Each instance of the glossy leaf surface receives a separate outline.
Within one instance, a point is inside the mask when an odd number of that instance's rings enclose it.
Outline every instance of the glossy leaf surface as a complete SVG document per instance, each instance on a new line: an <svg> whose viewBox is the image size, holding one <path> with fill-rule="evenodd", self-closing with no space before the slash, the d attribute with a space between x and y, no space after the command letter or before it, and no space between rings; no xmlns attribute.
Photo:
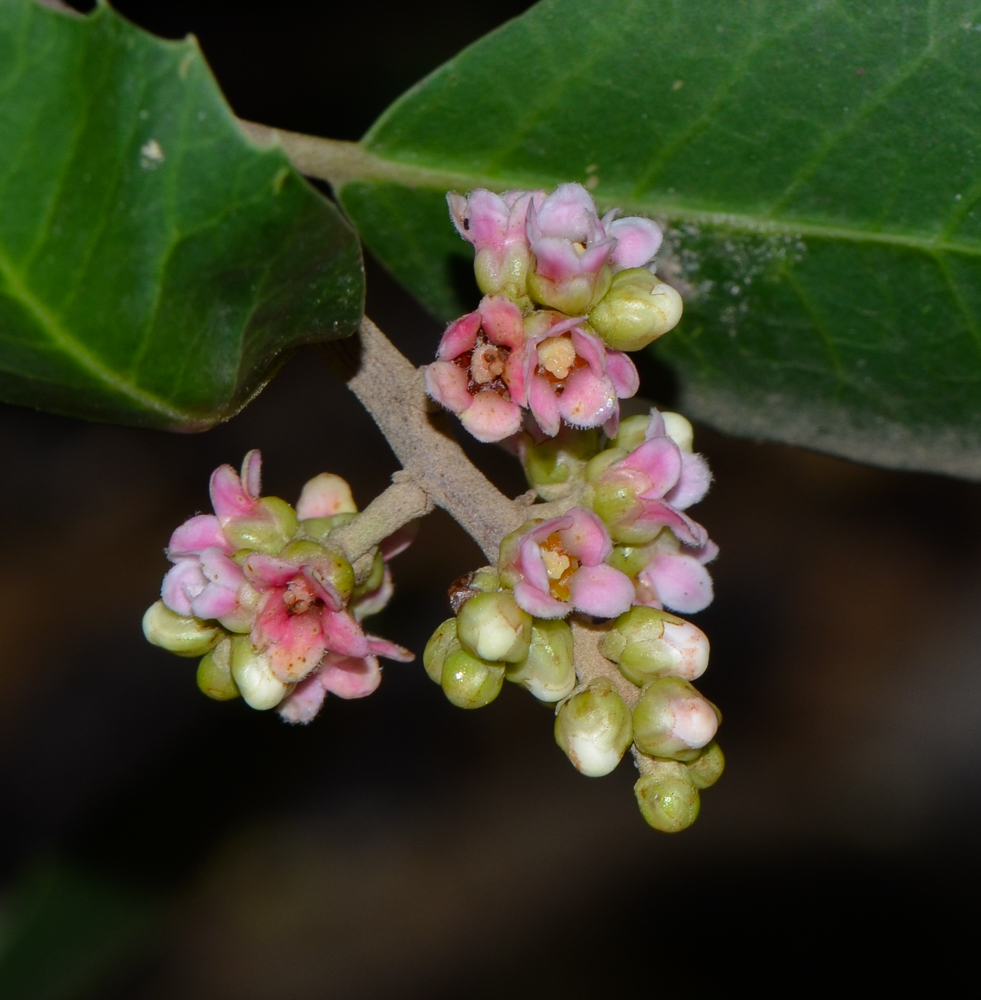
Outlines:
<svg viewBox="0 0 981 1000"><path fill-rule="evenodd" d="M469 248L451 231L442 197L445 187L548 187L569 179L587 184L603 209L618 206L662 220L669 235L659 268L686 293L686 314L680 327L654 348L679 371L684 409L726 431L801 444L875 463L981 477L981 21L981 3L953 0L872 4L859 0L547 0L465 51L395 103L363 140L369 168L341 185L341 199L374 252L437 313L447 319L474 305Z"/></svg>
<svg viewBox="0 0 981 1000"><path fill-rule="evenodd" d="M291 168L281 150L256 146L234 121L194 41L166 42L142 32L102 5L86 18L51 10L28 0L0 0L0 398L74 416L170 429L201 429L233 414L260 389L286 351L300 343L348 335L358 326L363 306L363 274L357 238L338 212Z"/></svg>

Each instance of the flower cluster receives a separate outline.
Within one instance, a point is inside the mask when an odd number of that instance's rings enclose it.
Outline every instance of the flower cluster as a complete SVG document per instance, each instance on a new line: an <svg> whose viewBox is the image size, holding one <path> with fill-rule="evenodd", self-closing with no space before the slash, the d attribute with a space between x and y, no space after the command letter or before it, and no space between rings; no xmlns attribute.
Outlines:
<svg viewBox="0 0 981 1000"><path fill-rule="evenodd" d="M527 434L519 450L533 486L541 469L548 485L564 484L567 507L555 517L531 519L502 540L497 566L477 571L454 586L450 599L457 616L444 622L431 639L424 656L427 671L454 704L470 708L484 706L498 695L506 678L521 684L542 701L558 703L555 738L577 768L591 777L610 773L631 744L643 766L636 790L642 813L656 829L681 830L695 821L699 791L719 778L724 761L714 738L720 715L691 685L708 664L708 640L698 628L664 609L689 613L704 609L712 599L712 583L704 565L718 553L703 527L685 512L706 494L711 478L706 461L692 451L692 427L681 415L654 411L622 420L615 436L602 448L598 436L568 435L537 441ZM582 671L575 661L571 615L601 632L599 652L619 669L620 681Z"/></svg>
<svg viewBox="0 0 981 1000"><path fill-rule="evenodd" d="M663 237L655 222L640 217L618 218L615 210L600 218L590 195L580 184L562 184L552 193L511 191L499 195L483 189L448 196L451 216L460 235L474 245L477 282L484 295L477 310L451 322L438 346L437 360L426 369L427 390L432 397L457 415L470 433L483 442L501 441L517 434L525 424L548 437L556 437L563 425L579 428L604 427L610 435L616 434L620 400L635 394L639 384L636 368L624 351L638 350L677 325L683 307L677 291L654 275L650 267Z"/></svg>
<svg viewBox="0 0 981 1000"><path fill-rule="evenodd" d="M214 513L193 516L174 531L166 553L173 566L164 578L160 599L144 615L144 631L148 641L181 655L201 657L197 677L202 692L220 701L240 696L254 709L275 708L289 722L308 722L316 715L329 691L343 698L359 698L374 692L381 680L378 656L403 661L415 659L406 649L364 632L360 621L384 608L394 589L386 560L404 548L403 536L394 536L379 547L366 578L357 582L350 562L330 545L330 532L358 514L346 481L326 472L307 482L295 508L277 497L261 497L261 457L257 450L245 456L240 474L226 464L212 473L210 489Z"/></svg>

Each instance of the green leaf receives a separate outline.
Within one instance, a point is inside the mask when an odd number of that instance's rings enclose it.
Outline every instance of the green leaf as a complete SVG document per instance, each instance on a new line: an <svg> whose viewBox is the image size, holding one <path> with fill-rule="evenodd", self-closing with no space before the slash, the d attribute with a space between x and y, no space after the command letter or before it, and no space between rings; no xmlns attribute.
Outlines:
<svg viewBox="0 0 981 1000"><path fill-rule="evenodd" d="M805 445L870 462L981 477L981 10L978 0L892 1L838 0L547 0L466 50L397 101L364 138L360 166L340 178L340 197L372 251L443 319L473 307L475 287L460 295L459 272L470 248L452 235L441 196L443 189L546 187L571 179L587 184L603 209L615 206L660 219L668 232L659 270L675 279L686 295L686 318L655 349L678 369L685 410L727 431Z"/></svg>
<svg viewBox="0 0 981 1000"><path fill-rule="evenodd" d="M287 351L301 343L348 335L361 320L364 277L357 238L335 208L297 174L277 147L260 148L242 132L222 97L194 40L164 41L145 34L102 5L86 18L57 12L27 0L0 0L0 398L75 416L170 429L199 430L234 414L260 389Z"/></svg>

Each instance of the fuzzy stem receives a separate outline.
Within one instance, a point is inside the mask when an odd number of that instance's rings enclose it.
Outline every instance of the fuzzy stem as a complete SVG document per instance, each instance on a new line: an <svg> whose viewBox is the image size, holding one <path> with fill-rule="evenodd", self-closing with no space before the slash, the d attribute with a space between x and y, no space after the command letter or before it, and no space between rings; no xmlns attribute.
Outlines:
<svg viewBox="0 0 981 1000"><path fill-rule="evenodd" d="M604 677L613 683L621 697L631 710L636 706L641 690L625 678L616 665L604 657L599 649L599 639L606 630L608 623L595 624L573 617L570 621L573 633L575 669L581 688L597 677Z"/></svg>
<svg viewBox="0 0 981 1000"><path fill-rule="evenodd" d="M423 371L415 369L372 321L365 317L358 337L321 346L330 366L371 414L414 485L426 493L433 502L448 511L475 540L491 563L496 563L500 540L528 518L526 497L511 502L471 463L456 441L451 438L444 413L435 411L426 394ZM393 523L388 532L400 526Z"/></svg>

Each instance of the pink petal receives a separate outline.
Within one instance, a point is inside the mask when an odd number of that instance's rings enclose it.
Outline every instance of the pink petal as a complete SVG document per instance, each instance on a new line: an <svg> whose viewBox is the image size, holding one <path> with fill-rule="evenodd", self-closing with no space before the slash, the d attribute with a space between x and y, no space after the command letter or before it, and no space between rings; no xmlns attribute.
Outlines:
<svg viewBox="0 0 981 1000"><path fill-rule="evenodd" d="M526 373L527 357L525 349L521 347L511 352L505 363L505 371L503 377L508 389L511 400L519 406L523 407L527 406L526 383Z"/></svg>
<svg viewBox="0 0 981 1000"><path fill-rule="evenodd" d="M213 508L220 522L224 522L233 517L254 516L259 510L259 504L244 488L238 473L229 465L221 465L211 476L210 491Z"/></svg>
<svg viewBox="0 0 981 1000"><path fill-rule="evenodd" d="M284 699L277 708L278 714L286 721L297 724L307 724L319 713L327 694L321 682L319 672L306 678L295 687L291 694Z"/></svg>
<svg viewBox="0 0 981 1000"><path fill-rule="evenodd" d="M683 542L696 547L703 546L708 539L707 530L695 521L662 500L644 498L643 503L643 512L632 522L636 526L648 525L652 531L658 526L667 527Z"/></svg>
<svg viewBox="0 0 981 1000"><path fill-rule="evenodd" d="M530 242L536 259L536 273L553 282L559 282L579 275L583 270L579 256L569 240L557 237L547 238L543 237Z"/></svg>
<svg viewBox="0 0 981 1000"><path fill-rule="evenodd" d="M682 456L682 466L677 484L664 496L665 500L678 509L683 510L702 499L708 490L712 477L707 463L701 455L685 453Z"/></svg>
<svg viewBox="0 0 981 1000"><path fill-rule="evenodd" d="M558 432L561 426L561 415L559 407L559 400L547 379L540 375L534 374L528 382L528 401L530 410L542 431L550 437L554 437Z"/></svg>
<svg viewBox="0 0 981 1000"><path fill-rule="evenodd" d="M482 299L479 308L483 329L488 339L493 343L513 350L522 347L525 339L523 318L520 309L512 302L503 296L489 295Z"/></svg>
<svg viewBox="0 0 981 1000"><path fill-rule="evenodd" d="M168 556L172 561L190 555L198 555L204 548L217 547L229 554L233 551L230 543L226 540L217 517L213 515L197 515L187 520L174 531L170 539L167 551Z"/></svg>
<svg viewBox="0 0 981 1000"><path fill-rule="evenodd" d="M608 222L604 221L607 234L616 239L617 245L610 257L610 261L615 270L645 266L652 260L661 244L663 237L660 227L650 219L638 217L628 217Z"/></svg>
<svg viewBox="0 0 981 1000"><path fill-rule="evenodd" d="M419 521L411 521L381 541L379 546L384 560L387 562L407 549L417 537L419 532Z"/></svg>
<svg viewBox="0 0 981 1000"><path fill-rule="evenodd" d="M648 584L657 594L664 606L683 614L701 611L709 605L713 598L712 582L708 573L695 557L687 555L677 555L666 554L656 556L648 566L638 574L639 581Z"/></svg>
<svg viewBox="0 0 981 1000"><path fill-rule="evenodd" d="M313 610L297 615L290 614L285 605L281 591L276 590L268 593L259 607L250 639L257 650L268 655L272 672L281 681L288 683L299 681L318 666L327 650L319 613Z"/></svg>
<svg viewBox="0 0 981 1000"><path fill-rule="evenodd" d="M241 481L246 492L254 498L258 498L261 493L261 453L257 448L248 452L244 458L241 468Z"/></svg>
<svg viewBox="0 0 981 1000"><path fill-rule="evenodd" d="M369 654L368 642L360 626L349 612L343 611L332 611L324 607L320 616L327 647L330 651L344 656L363 657Z"/></svg>
<svg viewBox="0 0 981 1000"><path fill-rule="evenodd" d="M572 523L558 532L563 547L569 554L574 556L587 566L595 566L602 563L612 552L612 542L602 521L593 511L581 506L574 506L566 514Z"/></svg>
<svg viewBox="0 0 981 1000"><path fill-rule="evenodd" d="M460 235L465 239L478 247L489 246L502 249L510 209L500 196L486 189L479 188L469 193L465 199L454 192L447 196L451 217Z"/></svg>
<svg viewBox="0 0 981 1000"><path fill-rule="evenodd" d="M310 480L303 486L299 500L295 509L299 519L330 517L340 513L354 513L358 511L352 496L349 484L340 476L329 473L321 473Z"/></svg>
<svg viewBox="0 0 981 1000"><path fill-rule="evenodd" d="M280 588L285 587L298 573L298 568L291 563L268 554L253 552L246 559L243 565L244 576L259 589Z"/></svg>
<svg viewBox="0 0 981 1000"><path fill-rule="evenodd" d="M163 579L161 590L161 597L165 605L171 610L180 615L189 616L193 614L191 601L203 591L207 583L197 560L182 560L169 570Z"/></svg>
<svg viewBox="0 0 981 1000"><path fill-rule="evenodd" d="M600 426L607 421L618 408L618 402L612 383L607 377L597 374L590 368L583 368L573 372L566 381L565 389L558 401L559 410L563 418L572 425L584 428Z"/></svg>
<svg viewBox="0 0 981 1000"><path fill-rule="evenodd" d="M605 564L593 566L582 566L569 579L570 600L576 609L588 614L603 617L616 617L629 609L634 599L634 585L625 574Z"/></svg>
<svg viewBox="0 0 981 1000"><path fill-rule="evenodd" d="M566 183L560 185L538 205L529 208L527 224L529 239L539 235L560 237L571 242L589 242L603 237L604 232L600 224L592 196L582 185L575 183Z"/></svg>
<svg viewBox="0 0 981 1000"><path fill-rule="evenodd" d="M596 336L588 334L577 328L573 328L571 332L571 340L578 356L587 362L591 371L600 377L606 373L606 363L605 359L606 349L602 341Z"/></svg>
<svg viewBox="0 0 981 1000"><path fill-rule="evenodd" d="M524 610L535 617L551 619L564 617L570 613L573 606L567 602L559 601L551 596L551 594L534 586L526 580L522 580L515 584L513 593L516 603Z"/></svg>
<svg viewBox="0 0 981 1000"><path fill-rule="evenodd" d="M459 414L461 422L474 437L483 442L494 442L499 441L517 432L521 428L522 418L521 408L512 401L506 400L493 390L482 390L475 395L471 406Z"/></svg>
<svg viewBox="0 0 981 1000"><path fill-rule="evenodd" d="M650 418L644 439L649 440L656 437L666 437L666 429L662 415L657 409L651 409Z"/></svg>
<svg viewBox="0 0 981 1000"><path fill-rule="evenodd" d="M480 312L471 312L452 322L445 331L440 341L437 351L437 360L448 362L474 348L482 320Z"/></svg>
<svg viewBox="0 0 981 1000"><path fill-rule="evenodd" d="M416 659L415 654L401 646L379 637L368 635L367 637L370 650L373 655L380 656L399 662L411 662Z"/></svg>
<svg viewBox="0 0 981 1000"><path fill-rule="evenodd" d="M650 485L643 491L644 497L661 498L678 483L682 471L683 461L680 449L671 439L664 437L657 437L644 442L616 464L617 468L634 469L640 471L648 480Z"/></svg>
<svg viewBox="0 0 981 1000"><path fill-rule="evenodd" d="M426 388L428 395L450 411L459 414L468 409L472 404L473 398L468 389L469 377L467 372L451 362L437 361L425 367Z"/></svg>
<svg viewBox="0 0 981 1000"><path fill-rule="evenodd" d="M361 658L341 657L330 655L318 677L324 689L342 698L353 699L368 696L377 689L381 681L381 668L376 657L368 656Z"/></svg>
<svg viewBox="0 0 981 1000"><path fill-rule="evenodd" d="M572 526L574 520L568 515L545 521L527 533L520 539L515 567L529 585L545 593L549 590L550 582L541 550L539 546L552 534Z"/></svg>
<svg viewBox="0 0 981 1000"><path fill-rule="evenodd" d="M228 588L216 583L209 583L200 594L193 599L191 603L192 612L197 617L204 619L213 619L224 618L233 614L238 608L237 590Z"/></svg>
<svg viewBox="0 0 981 1000"><path fill-rule="evenodd" d="M233 561L218 548L210 547L202 551L200 558L201 571L208 580L221 586L236 590L244 580L244 574L237 564Z"/></svg>
<svg viewBox="0 0 981 1000"><path fill-rule="evenodd" d="M639 375L633 362L628 355L621 351L607 350L606 355L606 371L613 384L618 398L629 398L635 395L639 388Z"/></svg>

